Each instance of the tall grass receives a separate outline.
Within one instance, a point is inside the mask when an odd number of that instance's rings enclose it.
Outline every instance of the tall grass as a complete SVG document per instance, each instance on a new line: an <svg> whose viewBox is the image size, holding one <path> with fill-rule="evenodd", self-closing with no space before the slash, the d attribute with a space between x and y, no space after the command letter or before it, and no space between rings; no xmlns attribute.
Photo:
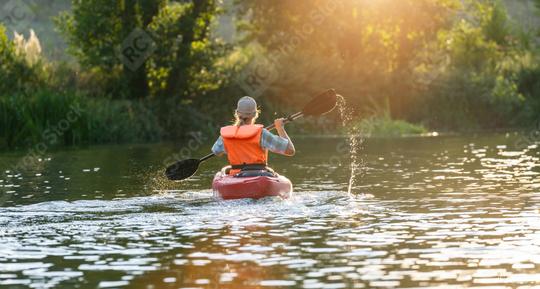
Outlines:
<svg viewBox="0 0 540 289"><path fill-rule="evenodd" d="M40 41L31 29L28 40L16 32L14 41L8 40L4 26L0 25L0 95L0 148L17 148L35 146L47 147L59 145L73 145L91 143L138 142L155 141L160 139L163 133L158 120L148 104L142 100L125 100L113 99L105 93L99 93L99 97L90 97L92 91L85 92L79 88L80 82L78 78L79 73L75 68L56 63L51 63L42 57Z"/></svg>
<svg viewBox="0 0 540 289"><path fill-rule="evenodd" d="M415 124L410 123L403 120L398 120L392 119L385 115L380 116L374 116L363 119L357 124L360 132L364 135L370 137L395 137L411 135L417 135L427 133L427 129L421 125Z"/></svg>
<svg viewBox="0 0 540 289"><path fill-rule="evenodd" d="M147 109L145 103L134 101L124 101L101 98L90 98L80 94L73 94L57 93L44 90L31 95L17 94L6 96L0 96L0 148L16 148L27 147L40 143L48 146L63 145L71 145L91 143L131 142L155 141L160 139L163 133L153 113Z"/></svg>
<svg viewBox="0 0 540 289"><path fill-rule="evenodd" d="M370 99L369 103L366 108L367 116L353 123L353 124L362 135L369 137L397 137L402 136L423 134L429 132L423 125L410 123L404 120L396 119L392 118L390 111L390 103L388 97L383 103L379 103L373 99Z"/></svg>

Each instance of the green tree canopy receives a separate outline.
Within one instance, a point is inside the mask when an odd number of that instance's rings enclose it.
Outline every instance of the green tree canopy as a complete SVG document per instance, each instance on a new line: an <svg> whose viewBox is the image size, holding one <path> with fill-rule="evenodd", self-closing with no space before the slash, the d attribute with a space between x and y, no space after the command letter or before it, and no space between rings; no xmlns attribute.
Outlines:
<svg viewBox="0 0 540 289"><path fill-rule="evenodd" d="M279 73L279 78L271 84L269 94L279 95L304 94L326 87L335 87L346 96L359 114L370 113L383 107L392 117L427 122L435 127L462 128L474 123L490 127L512 122L518 109L523 105L524 98L518 87L516 73L526 56L525 47L514 31L504 6L500 0L393 0L373 1L369 0L257 1L237 0L245 20L239 27L246 33L245 43L257 43ZM282 97L280 101L289 103L301 100ZM448 106L456 106L455 110L448 111Z"/></svg>
<svg viewBox="0 0 540 289"><path fill-rule="evenodd" d="M222 50L216 49L215 41L211 39L209 31L220 10L216 0L178 1L156 0L122 0L116 1L96 0L80 1L74 0L72 4L72 12L61 15L57 20L59 29L65 36L69 44L71 53L76 56L83 67L92 69L106 76L111 76L118 82L116 86L122 88L125 96L142 98L151 95L165 97L177 96L184 97L197 93L190 84L202 72L208 72L215 59Z"/></svg>
<svg viewBox="0 0 540 289"><path fill-rule="evenodd" d="M392 1L349 0L341 1L330 0L296 1L278 0L276 1L238 1L242 11L248 20L240 27L247 32L246 42L256 41L266 49L270 58L279 66L280 75L278 93L310 87L316 90L325 87L336 87L346 95L356 96L352 99L358 107L367 102L369 97L384 103L386 98L391 98L393 115L402 115L410 97L413 81L412 64L416 60L417 52L425 48L427 44L435 39L439 30L451 25L450 16L458 7L459 1L404 0Z"/></svg>

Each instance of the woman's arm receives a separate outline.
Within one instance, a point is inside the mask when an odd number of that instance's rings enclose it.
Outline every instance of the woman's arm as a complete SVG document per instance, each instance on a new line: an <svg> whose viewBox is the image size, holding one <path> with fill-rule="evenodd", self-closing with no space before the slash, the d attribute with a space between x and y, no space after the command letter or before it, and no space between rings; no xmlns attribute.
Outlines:
<svg viewBox="0 0 540 289"><path fill-rule="evenodd" d="M295 153L295 149L294 145L292 141L289 137L287 133L284 128L284 124L285 118L275 119L274 123L279 136L288 140L288 144L287 148L285 152L285 155L289 156L293 156Z"/></svg>
<svg viewBox="0 0 540 289"><path fill-rule="evenodd" d="M212 152L217 156L221 156L225 154L226 153L225 150L222 137L220 136L216 141L213 146L212 148Z"/></svg>

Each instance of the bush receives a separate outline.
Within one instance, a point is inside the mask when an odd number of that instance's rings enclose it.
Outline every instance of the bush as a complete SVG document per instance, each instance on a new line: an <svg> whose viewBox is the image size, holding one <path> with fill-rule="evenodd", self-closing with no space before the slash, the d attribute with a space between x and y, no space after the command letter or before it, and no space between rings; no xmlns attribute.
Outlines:
<svg viewBox="0 0 540 289"><path fill-rule="evenodd" d="M111 100L104 98L90 98L80 94L68 94L58 93L42 90L30 95L16 94L5 96L0 96L0 139L3 139L3 145L8 148L19 147L27 147L41 143L51 146L84 144L89 143L131 142L157 141L164 134L153 114L143 102Z"/></svg>
<svg viewBox="0 0 540 289"><path fill-rule="evenodd" d="M414 124L401 120L394 120L387 116L373 116L362 120L357 124L357 128L359 132L366 136L377 137L392 137L412 135L417 135L427 133L427 129L421 125Z"/></svg>
<svg viewBox="0 0 540 289"><path fill-rule="evenodd" d="M448 57L449 62L438 77L423 93L417 104L417 112L420 117L412 118L435 128L449 130L465 130L490 129L520 125L522 112L527 109L527 104L520 78L524 76L521 71L528 66L527 62L530 57L522 45L511 33L511 27L504 7L499 1L479 1L474 4L478 22L462 20L447 31L441 31L439 37L439 45L445 52Z"/></svg>
<svg viewBox="0 0 540 289"><path fill-rule="evenodd" d="M525 99L525 105L523 111L520 112L520 116L519 121L525 126L529 126L533 123L538 122L540 115L540 82L537 80L540 79L540 65L538 66L525 69L520 72L519 81L519 91L524 95Z"/></svg>
<svg viewBox="0 0 540 289"><path fill-rule="evenodd" d="M36 60L31 63L27 61L24 49L16 46L14 42L9 40L6 34L6 30L4 26L0 24L0 93L12 92L16 91L23 92L31 91L44 84L46 79L46 67L38 54L31 56ZM23 43L24 46L24 39L22 39Z"/></svg>

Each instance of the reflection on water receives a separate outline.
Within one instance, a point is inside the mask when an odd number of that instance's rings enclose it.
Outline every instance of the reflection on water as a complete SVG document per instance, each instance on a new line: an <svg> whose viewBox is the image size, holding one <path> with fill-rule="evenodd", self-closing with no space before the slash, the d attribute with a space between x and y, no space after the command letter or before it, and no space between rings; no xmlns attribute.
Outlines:
<svg viewBox="0 0 540 289"><path fill-rule="evenodd" d="M361 153L366 165L365 172L350 196L347 192L349 176L346 170L349 157L339 155L341 139L315 139L298 140L298 155L292 161L282 158L272 159L275 168L290 177L295 184L295 194L291 200L267 199L262 200L214 201L209 189L212 174L223 162L204 164L196 178L184 183L164 183L156 177L161 160L173 151L171 146L104 147L95 149L57 152L37 171L5 172L18 156L10 155L1 158L4 174L0 175L0 189L4 203L0 210L0 288L328 288L497 286L510 288L540 285L540 159L540 150L532 143L527 149L515 150L511 136L489 135L474 137L449 137L390 140L369 140Z"/></svg>

